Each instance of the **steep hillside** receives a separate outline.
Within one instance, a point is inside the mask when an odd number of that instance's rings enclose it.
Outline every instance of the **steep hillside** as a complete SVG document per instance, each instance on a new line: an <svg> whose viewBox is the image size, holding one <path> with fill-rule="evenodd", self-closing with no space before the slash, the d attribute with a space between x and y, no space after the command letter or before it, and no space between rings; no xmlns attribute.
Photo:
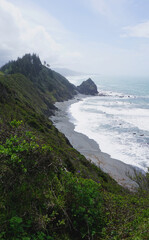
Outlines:
<svg viewBox="0 0 149 240"><path fill-rule="evenodd" d="M34 54L33 55L27 54L22 58L18 58L16 61L12 61L5 65L0 69L5 75L12 74L17 74L19 73L23 75L29 80L31 81L38 94L40 94L43 99L45 103L53 103L56 101L60 101L67 100L73 97L76 93L76 87L67 80L66 78L59 74L53 71L47 67L41 64L39 57Z"/></svg>
<svg viewBox="0 0 149 240"><path fill-rule="evenodd" d="M91 239L96 240L100 239L104 240L115 239L148 239L149 235L149 225L148 221L149 217L149 187L149 177L144 179L138 178L141 187L138 193L131 193L117 184L110 176L104 173L73 148L66 137L55 128L47 116L52 113L54 101L66 100L75 94L76 88L60 75L42 65L36 56L26 55L26 57L14 62L11 62L3 67L0 74L0 240L72 240ZM37 62L34 66L34 57Z"/></svg>

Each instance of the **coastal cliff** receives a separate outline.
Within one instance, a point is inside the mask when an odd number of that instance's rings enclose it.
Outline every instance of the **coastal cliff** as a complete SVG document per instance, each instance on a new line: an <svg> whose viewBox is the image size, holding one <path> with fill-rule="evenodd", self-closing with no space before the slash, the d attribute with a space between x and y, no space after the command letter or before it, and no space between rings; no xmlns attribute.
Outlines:
<svg viewBox="0 0 149 240"><path fill-rule="evenodd" d="M12 61L5 65L0 70L0 153L0 239L7 240L13 240L17 239L24 240L71 240L92 239L96 240L121 239L141 239L148 239L148 220L149 216L148 207L148 178L145 178L144 185L139 182L141 186L137 194L130 192L117 184L111 177L89 161L82 155L78 151L74 149L69 141L53 124L48 117L53 113L56 108L53 104L58 101L62 101L70 99L77 94L78 89L65 78L42 64L38 56L28 54L16 61ZM97 89L93 86L94 91L89 93L94 95ZM92 85L91 79L87 82Z"/></svg>

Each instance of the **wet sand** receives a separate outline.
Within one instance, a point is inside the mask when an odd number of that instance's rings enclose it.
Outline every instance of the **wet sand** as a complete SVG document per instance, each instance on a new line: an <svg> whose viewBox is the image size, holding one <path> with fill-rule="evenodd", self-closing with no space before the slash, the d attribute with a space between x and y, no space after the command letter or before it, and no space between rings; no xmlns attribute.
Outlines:
<svg viewBox="0 0 149 240"><path fill-rule="evenodd" d="M78 101L87 96L82 95L78 94L74 99L68 101L62 102L58 102L54 105L59 109L55 113L55 115L50 118L53 122L57 129L65 135L68 139L73 147L77 150L89 160L90 160L98 166L105 172L107 173L121 185L126 188L127 188L132 191L134 191L138 186L136 182L130 178L135 176L135 172L142 172L142 170L130 165L123 163L123 162L116 159L111 158L108 154L101 152L99 146L94 140L89 138L85 135L81 133L79 133L74 130L75 128L74 124L70 122L70 116L68 112L68 109L70 105Z"/></svg>

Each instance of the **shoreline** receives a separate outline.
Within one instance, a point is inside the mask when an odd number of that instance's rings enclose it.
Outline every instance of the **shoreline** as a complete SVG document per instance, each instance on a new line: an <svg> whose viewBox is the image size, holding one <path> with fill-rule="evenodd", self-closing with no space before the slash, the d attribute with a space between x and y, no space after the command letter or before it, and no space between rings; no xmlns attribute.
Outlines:
<svg viewBox="0 0 149 240"><path fill-rule="evenodd" d="M99 145L94 140L89 138L85 135L81 133L75 131L75 126L70 120L69 116L68 109L70 105L79 101L83 98L88 97L87 95L78 94L72 99L67 101L61 102L56 102L55 105L58 109L59 110L55 111L55 115L51 117L50 118L57 129L65 135L68 139L72 146L89 160L94 163L101 168L101 170L107 173L121 185L126 188L127 188L131 191L135 191L135 190L138 186L138 184L130 178L135 176L135 172L139 172L138 173L142 172L142 170L134 166L125 163L119 160L110 157L110 155L101 151Z"/></svg>

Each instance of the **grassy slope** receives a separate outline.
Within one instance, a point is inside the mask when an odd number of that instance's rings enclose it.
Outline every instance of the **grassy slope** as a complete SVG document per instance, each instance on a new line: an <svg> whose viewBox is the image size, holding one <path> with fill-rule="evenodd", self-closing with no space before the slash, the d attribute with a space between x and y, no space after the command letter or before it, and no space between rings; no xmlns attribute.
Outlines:
<svg viewBox="0 0 149 240"><path fill-rule="evenodd" d="M42 65L40 60L35 54L31 55L27 53L24 57L15 61L10 62L2 67L0 70L6 74L13 74L20 73L24 75L27 79L31 81L35 89L38 90L38 94L42 97L44 102L48 105L55 102L56 101L60 101L67 100L73 97L76 93L76 87L72 84L64 77L48 68Z"/></svg>
<svg viewBox="0 0 149 240"><path fill-rule="evenodd" d="M0 151L0 179L1 183L0 188L0 218L1 230L0 239L20 239L25 240L34 239L80 239L93 237L93 239L148 239L148 221L149 213L147 209L149 204L147 190L138 194L132 194L122 188L112 179L98 168L89 162L71 146L65 136L58 131L47 118L44 113L48 112L48 105L45 99L51 103L58 98L59 94L54 88L50 91L49 86L48 78L41 84L42 75L37 82L35 87L34 82L20 74L4 75L0 73L0 120L1 118L0 129L1 144ZM13 122L10 124L11 119L23 120L24 123L19 126ZM70 97L68 87L65 95L61 95L59 100ZM56 72L54 76L53 82L60 77ZM43 89L39 91L39 83ZM41 94L42 90L46 97ZM28 135L28 131L33 132ZM68 175L70 171L73 175ZM81 225L85 226L83 229Z"/></svg>
<svg viewBox="0 0 149 240"><path fill-rule="evenodd" d="M13 120L14 118L18 120L23 120L26 126L38 132L39 136L44 137L48 143L50 143L52 147L58 152L63 159L69 159L70 163L68 165L70 164L74 170L79 168L79 165L82 159L84 167L87 164L87 172L89 172L88 166L89 162L85 160L85 158L79 154L76 150L72 148L65 136L56 129L52 123L43 113L43 109L47 107L44 103L44 101L39 97L38 93L33 86L32 82L24 77L23 75L19 74L12 74L14 75L1 76L0 79L1 90L0 103L0 116L2 120L7 122ZM114 182L109 176L103 173L106 177ZM79 159L76 157L79 156Z"/></svg>

